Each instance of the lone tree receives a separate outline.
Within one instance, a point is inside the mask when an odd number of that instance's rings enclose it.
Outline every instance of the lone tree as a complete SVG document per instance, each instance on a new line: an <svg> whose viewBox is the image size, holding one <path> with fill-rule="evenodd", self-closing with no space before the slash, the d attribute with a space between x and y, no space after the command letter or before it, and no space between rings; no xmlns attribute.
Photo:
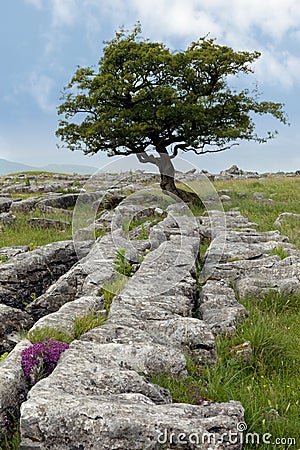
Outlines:
<svg viewBox="0 0 300 450"><path fill-rule="evenodd" d="M260 56L259 52L235 51L230 47L219 45L213 39L203 38L191 43L185 51L172 52L164 44L143 39L141 35L141 29L138 24L133 31L120 30L112 40L106 43L97 70L93 68L78 68L64 92L58 114L63 115L64 119L60 121L56 134L70 150L81 150L86 154L93 154L105 150L109 156L135 154L141 163L153 163L158 167L161 177L160 187L163 191L172 193L186 200L186 194L176 187L174 180L175 171L171 160L180 152L193 152L198 155L223 151L237 144L242 140L265 142L277 133L268 131L264 137L256 134L253 113L260 115L269 113L281 122L286 124L286 117L281 103L259 101L258 89L237 91L229 86L228 78L241 73L252 73L251 64Z"/></svg>

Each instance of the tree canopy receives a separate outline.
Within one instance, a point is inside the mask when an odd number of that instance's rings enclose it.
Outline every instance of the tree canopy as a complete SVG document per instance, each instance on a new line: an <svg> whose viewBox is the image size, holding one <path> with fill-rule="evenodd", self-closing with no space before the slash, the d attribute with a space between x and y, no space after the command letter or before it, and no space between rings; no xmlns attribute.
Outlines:
<svg viewBox="0 0 300 450"><path fill-rule="evenodd" d="M242 140L265 142L277 133L268 131L262 136L257 134L254 118L256 114L260 115L269 114L286 124L286 118L282 104L269 101L260 101L257 89L252 90L246 89L238 91L232 88L229 83L232 77L242 73L247 74L253 71L251 66L260 56L260 52L235 51L230 47L217 44L215 40L204 37L190 44L185 51L172 51L162 43L150 41L142 37L141 29L138 24L133 31L120 30L112 40L106 43L98 67L78 68L64 92L58 114L64 116L56 133L67 147L73 150L81 150L86 154L104 151L110 156L136 154L140 161L155 163L159 168L161 173L171 178L175 175L171 161L178 153L191 151L199 155L210 152L219 152L238 144ZM152 149L156 150L157 157L148 151Z"/></svg>

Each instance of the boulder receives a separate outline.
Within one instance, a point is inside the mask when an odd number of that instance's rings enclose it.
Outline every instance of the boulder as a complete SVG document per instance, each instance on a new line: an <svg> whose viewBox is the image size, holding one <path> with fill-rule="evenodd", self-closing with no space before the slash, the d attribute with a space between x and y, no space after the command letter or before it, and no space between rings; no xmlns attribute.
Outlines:
<svg viewBox="0 0 300 450"><path fill-rule="evenodd" d="M28 214L33 211L36 207L37 204L40 199L39 197L30 197L26 199L18 201L14 201L11 205L10 209L11 213L24 214Z"/></svg>
<svg viewBox="0 0 300 450"><path fill-rule="evenodd" d="M274 223L274 227L279 228L286 222L290 220L295 221L297 221L299 224L300 226L300 214L291 213L287 212L283 212L285 213L281 213L277 218Z"/></svg>
<svg viewBox="0 0 300 450"><path fill-rule="evenodd" d="M2 257L6 257L7 259L7 260L21 253L24 253L29 251L29 247L27 246L12 246L10 247L1 247L0 250L0 258Z"/></svg>
<svg viewBox="0 0 300 450"><path fill-rule="evenodd" d="M31 342L27 340L23 340L18 343L12 351L0 364L0 443L3 436L9 437L9 432L14 423L14 421L19 419L20 415L20 406L23 401L25 401L28 390L28 386L21 366L21 354L23 349L31 345Z"/></svg>
<svg viewBox="0 0 300 450"><path fill-rule="evenodd" d="M81 256L88 254L90 242L82 242L80 248L78 243L76 250L72 241L59 241L38 248L32 251L17 255L10 261L5 262L0 265L0 303L19 308L24 309L26 305L33 301L33 298L40 295L64 273L70 269L78 260L77 253L81 247L82 252Z"/></svg>
<svg viewBox="0 0 300 450"><path fill-rule="evenodd" d="M33 320L31 316L27 313L19 309L10 307L0 303L0 355L8 351L9 352L15 345L17 335L19 331L24 330L28 330L33 324Z"/></svg>
<svg viewBox="0 0 300 450"><path fill-rule="evenodd" d="M9 212L2 212L4 213L0 213L0 225L3 225L4 227L8 227L12 226L15 222L16 221L16 217L12 214Z"/></svg>
<svg viewBox="0 0 300 450"><path fill-rule="evenodd" d="M64 230L72 225L71 224L71 223L66 221L49 219L47 218L31 218L26 221L29 226L33 228L37 228L46 229L52 228L60 230Z"/></svg>
<svg viewBox="0 0 300 450"><path fill-rule="evenodd" d="M13 201L11 198L4 197L0 197L0 213L7 212L8 212Z"/></svg>

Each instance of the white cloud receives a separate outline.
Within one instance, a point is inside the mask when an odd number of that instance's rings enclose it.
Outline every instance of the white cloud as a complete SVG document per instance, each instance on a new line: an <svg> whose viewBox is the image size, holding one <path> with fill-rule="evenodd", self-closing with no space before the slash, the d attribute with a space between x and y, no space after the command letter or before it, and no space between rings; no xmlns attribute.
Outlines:
<svg viewBox="0 0 300 450"><path fill-rule="evenodd" d="M53 21L54 25L73 25L76 21L80 7L78 7L76 0L51 0L52 4L52 11Z"/></svg>
<svg viewBox="0 0 300 450"><path fill-rule="evenodd" d="M42 9L43 5L43 0L25 0L25 3L29 4L37 8L38 9Z"/></svg>
<svg viewBox="0 0 300 450"><path fill-rule="evenodd" d="M55 84L54 80L47 75L41 74L35 71L30 74L29 79L28 87L26 89L27 92L31 94L42 111L47 112L51 112L55 111L55 106L51 100L51 96L52 90Z"/></svg>
<svg viewBox="0 0 300 450"><path fill-rule="evenodd" d="M53 52L58 48L65 31L64 26L72 27L79 23L84 25L87 42L98 41L100 32L107 27L107 23L117 28L121 26L130 27L140 19L144 34L151 39L163 40L168 45L178 45L182 48L191 41L209 33L211 37L216 37L218 42L232 46L236 49L245 50L260 50L262 54L261 62L257 65L260 80L280 84L286 87L291 87L294 83L299 82L297 74L299 70L299 57L293 53L290 43L300 38L300 5L299 0L228 0L161 0L113 0L109 2L102 0L24 0L34 6L50 9L52 18L46 54Z"/></svg>

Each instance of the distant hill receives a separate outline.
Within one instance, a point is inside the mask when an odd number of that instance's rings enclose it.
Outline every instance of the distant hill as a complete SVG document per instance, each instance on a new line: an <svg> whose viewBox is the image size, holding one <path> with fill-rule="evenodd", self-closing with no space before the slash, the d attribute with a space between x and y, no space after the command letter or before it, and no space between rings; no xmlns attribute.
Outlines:
<svg viewBox="0 0 300 450"><path fill-rule="evenodd" d="M67 164L49 164L45 166L40 167L32 166L16 162L14 162L3 159L0 158L0 175L6 175L12 173L24 172L37 171L46 171L51 172L73 174L73 173L82 174L90 174L94 173L97 169L97 167L89 166L85 165Z"/></svg>

